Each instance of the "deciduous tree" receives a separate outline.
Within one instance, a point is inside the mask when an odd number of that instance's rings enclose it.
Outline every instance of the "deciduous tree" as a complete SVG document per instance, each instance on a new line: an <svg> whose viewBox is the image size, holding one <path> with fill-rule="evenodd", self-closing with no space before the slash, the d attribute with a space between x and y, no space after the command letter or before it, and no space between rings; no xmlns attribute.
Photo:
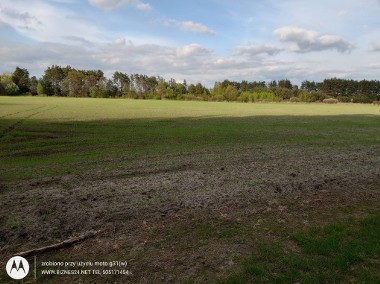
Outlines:
<svg viewBox="0 0 380 284"><path fill-rule="evenodd" d="M12 75L12 80L18 87L20 93L22 94L26 93L30 91L30 86L31 84L29 76L29 73L27 69L16 67L16 68Z"/></svg>

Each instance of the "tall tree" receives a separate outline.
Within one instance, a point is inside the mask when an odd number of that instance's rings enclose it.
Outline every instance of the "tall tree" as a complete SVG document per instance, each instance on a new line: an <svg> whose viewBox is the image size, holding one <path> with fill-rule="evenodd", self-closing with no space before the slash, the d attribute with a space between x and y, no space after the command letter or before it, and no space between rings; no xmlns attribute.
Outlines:
<svg viewBox="0 0 380 284"><path fill-rule="evenodd" d="M41 96L45 94L44 91L43 84L40 82L38 82L37 89L37 95Z"/></svg>
<svg viewBox="0 0 380 284"><path fill-rule="evenodd" d="M64 70L62 67L55 65L51 66L53 67L48 67L42 79L42 83L44 90L45 94L49 96L60 96L62 93L62 85L63 81L67 75L65 73L69 73L68 69L72 69L70 67L66 67Z"/></svg>
<svg viewBox="0 0 380 284"><path fill-rule="evenodd" d="M33 75L30 79L30 91L33 96L34 94L34 96L38 94L37 90L39 82L37 78L34 76Z"/></svg>
<svg viewBox="0 0 380 284"><path fill-rule="evenodd" d="M16 67L16 68L12 75L12 81L18 86L20 94L26 93L30 91L30 83L29 72L27 69Z"/></svg>
<svg viewBox="0 0 380 284"><path fill-rule="evenodd" d="M270 82L269 81L268 86L270 88L276 88L277 86L277 81L274 80Z"/></svg>
<svg viewBox="0 0 380 284"><path fill-rule="evenodd" d="M236 100L238 96L238 92L235 86L231 84L226 87L225 93L225 97L227 101L234 101Z"/></svg>
<svg viewBox="0 0 380 284"><path fill-rule="evenodd" d="M86 92L84 84L85 75L82 71L73 70L68 73L67 77L63 80L62 87L62 94L66 96L77 97L82 97L86 95Z"/></svg>
<svg viewBox="0 0 380 284"><path fill-rule="evenodd" d="M129 92L130 88L130 79L128 75L124 73L120 72L115 72L113 75L113 82L117 89L117 96L120 97L128 97Z"/></svg>
<svg viewBox="0 0 380 284"><path fill-rule="evenodd" d="M159 78L157 86L157 94L161 99L165 99L167 96L168 90L166 89L170 87L168 85L163 78Z"/></svg>
<svg viewBox="0 0 380 284"><path fill-rule="evenodd" d="M289 81L291 80L286 79L278 81L278 86L281 88L292 89L292 83Z"/></svg>
<svg viewBox="0 0 380 284"><path fill-rule="evenodd" d="M19 89L17 85L13 82L12 78L12 74L8 73L4 73L0 76L0 80L1 90L3 93L2 95L14 96L19 94Z"/></svg>
<svg viewBox="0 0 380 284"><path fill-rule="evenodd" d="M303 90L307 90L309 92L313 91L317 91L318 89L317 83L313 81L311 82L307 80L306 80L301 83L301 89Z"/></svg>
<svg viewBox="0 0 380 284"><path fill-rule="evenodd" d="M225 93L225 89L221 83L219 82L215 82L214 87L212 90L212 95L215 96L224 97Z"/></svg>

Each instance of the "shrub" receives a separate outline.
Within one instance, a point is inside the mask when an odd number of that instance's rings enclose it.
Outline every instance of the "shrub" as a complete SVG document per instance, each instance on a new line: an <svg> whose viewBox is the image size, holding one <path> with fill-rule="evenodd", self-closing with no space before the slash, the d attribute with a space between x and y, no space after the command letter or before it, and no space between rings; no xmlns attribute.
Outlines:
<svg viewBox="0 0 380 284"><path fill-rule="evenodd" d="M210 96L206 95L207 94L203 94L198 98L200 98L204 101L209 101L210 100Z"/></svg>
<svg viewBox="0 0 380 284"><path fill-rule="evenodd" d="M313 100L309 92L302 90L299 94L298 99L300 100L298 101L305 102L312 102Z"/></svg>
<svg viewBox="0 0 380 284"><path fill-rule="evenodd" d="M189 101L202 101L203 99L202 97L198 97L192 94L186 94L182 95L180 99L182 100Z"/></svg>
<svg viewBox="0 0 380 284"><path fill-rule="evenodd" d="M264 102L262 101L269 102L278 102L282 100L282 99L274 94L275 93L269 92L259 92L257 93L253 93L253 101L257 102L259 101Z"/></svg>
<svg viewBox="0 0 380 284"><path fill-rule="evenodd" d="M135 91L131 91L127 93L126 97L132 99L138 99L139 98L137 93Z"/></svg>
<svg viewBox="0 0 380 284"><path fill-rule="evenodd" d="M215 95L211 97L212 102L213 101L217 101L220 102L225 100L224 96L222 95Z"/></svg>
<svg viewBox="0 0 380 284"><path fill-rule="evenodd" d="M260 103L266 103L275 102L273 100L265 99L257 99L259 100L255 100L255 102Z"/></svg>
<svg viewBox="0 0 380 284"><path fill-rule="evenodd" d="M238 97L238 92L234 86L232 85L228 85L225 91L224 97L225 97L227 101L236 101Z"/></svg>
<svg viewBox="0 0 380 284"><path fill-rule="evenodd" d="M300 99L297 97L291 97L289 101L292 103L295 103L300 102Z"/></svg>
<svg viewBox="0 0 380 284"><path fill-rule="evenodd" d="M244 102L277 102L281 101L281 98L277 97L273 92L263 91L265 92L244 92L239 96L238 100Z"/></svg>
<svg viewBox="0 0 380 284"><path fill-rule="evenodd" d="M318 102L316 101L322 102L325 98L326 100L326 95L322 92L321 91L317 91L313 90L310 94L311 98L311 102Z"/></svg>
<svg viewBox="0 0 380 284"><path fill-rule="evenodd" d="M380 101L373 101L373 105L375 105L380 106Z"/></svg>
<svg viewBox="0 0 380 284"><path fill-rule="evenodd" d="M338 102L338 100L333 98L327 98L329 99L325 99L324 98L323 103L330 104L337 104Z"/></svg>
<svg viewBox="0 0 380 284"><path fill-rule="evenodd" d="M354 96L352 102L357 103L372 103L373 100L369 97L364 95L357 95L359 96Z"/></svg>
<svg viewBox="0 0 380 284"><path fill-rule="evenodd" d="M148 92L147 99L149 99L160 100L161 98L158 94L154 92L150 92L149 94Z"/></svg>
<svg viewBox="0 0 380 284"><path fill-rule="evenodd" d="M351 102L351 98L347 96L338 96L337 98L339 102L342 102L347 103Z"/></svg>
<svg viewBox="0 0 380 284"><path fill-rule="evenodd" d="M293 96L293 93L291 89L279 87L274 89L273 89L275 96L281 98L281 100L284 99L284 100L289 99Z"/></svg>
<svg viewBox="0 0 380 284"><path fill-rule="evenodd" d="M167 88L166 93L166 95L162 96L165 97L167 99L172 100L176 99L178 96L174 91L172 88ZM161 99L161 96L157 95L160 97Z"/></svg>
<svg viewBox="0 0 380 284"><path fill-rule="evenodd" d="M252 101L250 95L250 93L248 92L243 92L243 94L242 92L238 98L238 101L245 102L250 102Z"/></svg>

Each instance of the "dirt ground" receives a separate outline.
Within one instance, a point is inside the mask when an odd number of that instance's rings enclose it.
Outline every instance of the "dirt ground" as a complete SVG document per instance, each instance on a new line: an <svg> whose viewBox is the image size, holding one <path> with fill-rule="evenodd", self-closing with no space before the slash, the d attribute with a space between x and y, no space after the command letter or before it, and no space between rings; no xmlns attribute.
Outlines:
<svg viewBox="0 0 380 284"><path fill-rule="evenodd" d="M67 248L39 255L38 260L64 259L69 260L125 260L129 262L130 276L86 278L72 276L45 278L46 283L68 283L83 279L82 283L163 283L176 283L189 279L204 282L226 276L238 269L240 262L255 251L257 241L288 237L291 232L312 226L328 223L379 208L380 202L380 146L372 146L364 149L330 147L302 147L269 146L249 148L232 148L227 151L187 152L164 156L152 156L133 161L115 160L115 169L104 172L99 164L98 170L92 170L85 174L48 178L1 186L0 229L0 258L2 262L14 253L55 243L91 230L104 230L99 235Z"/></svg>

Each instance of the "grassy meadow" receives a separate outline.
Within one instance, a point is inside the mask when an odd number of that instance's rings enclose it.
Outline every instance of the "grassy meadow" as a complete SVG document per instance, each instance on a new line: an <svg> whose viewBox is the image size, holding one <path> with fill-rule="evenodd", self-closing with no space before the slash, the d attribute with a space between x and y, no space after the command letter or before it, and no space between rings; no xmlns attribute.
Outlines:
<svg viewBox="0 0 380 284"><path fill-rule="evenodd" d="M176 153L212 149L226 149L238 146L267 145L312 145L316 147L341 147L357 145L371 145L380 143L379 121L380 117L380 108L372 105L343 104L335 105L311 104L263 104L156 101L44 97L0 97L1 169L1 179L6 182L13 182L34 177L61 175L68 173L77 173L99 167L106 168L115 166L111 159L116 158L121 160L117 165L122 167L124 159L130 159L162 153Z"/></svg>
<svg viewBox="0 0 380 284"><path fill-rule="evenodd" d="M0 215L12 210L12 215L0 219L0 254L3 258L11 253L53 243L91 229L113 228L94 240L89 240L77 246L38 256L40 260L126 259L131 262L132 278L115 275L105 278L84 278L92 283L139 283L143 280L152 283L379 283L379 184L380 106L349 104L233 103L41 97L0 97ZM40 283L70 283L82 281L79 277L37 275ZM0 283L8 278L0 273ZM31 276L25 283L33 283Z"/></svg>

